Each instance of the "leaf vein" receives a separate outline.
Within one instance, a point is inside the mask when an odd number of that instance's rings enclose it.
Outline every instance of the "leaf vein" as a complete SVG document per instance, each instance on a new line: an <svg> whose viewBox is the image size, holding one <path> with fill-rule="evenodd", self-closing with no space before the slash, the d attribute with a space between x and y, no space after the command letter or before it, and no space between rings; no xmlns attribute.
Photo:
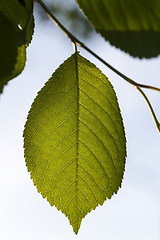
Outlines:
<svg viewBox="0 0 160 240"><path fill-rule="evenodd" d="M104 147L110 156L111 159L115 169L116 171L116 169L113 159L112 155L106 146L102 141L92 129L84 122L80 119L81 122L92 132L101 143Z"/></svg>

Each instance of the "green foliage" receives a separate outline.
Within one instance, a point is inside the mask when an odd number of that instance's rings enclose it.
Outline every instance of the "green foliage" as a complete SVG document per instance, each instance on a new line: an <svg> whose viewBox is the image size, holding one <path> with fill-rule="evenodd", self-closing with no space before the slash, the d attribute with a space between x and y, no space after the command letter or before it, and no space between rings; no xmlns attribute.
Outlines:
<svg viewBox="0 0 160 240"><path fill-rule="evenodd" d="M4 1L0 0L0 29L1 33L0 38L0 51L1 55L0 60L0 93L2 93L4 85L6 85L8 81L20 74L24 68L26 59L26 48L31 41L33 33L34 25L33 12L32 14L33 8L33 4L31 0L27 1L10 0Z"/></svg>
<svg viewBox="0 0 160 240"><path fill-rule="evenodd" d="M104 1L100 0L92 0L88 1L82 0L77 0L77 2L93 25L98 32L107 40L112 44L130 54L133 56L137 56L140 58L144 57L147 58L154 57L160 54L160 0L154 0L153 1L147 0L107 0Z"/></svg>
<svg viewBox="0 0 160 240"><path fill-rule="evenodd" d="M49 201L51 205L54 205L68 217L73 229L76 234L85 215L100 204L102 205L107 198L111 198L112 194L117 192L121 184L124 170L126 153L125 138L122 120L115 93L109 81L96 66L91 63L80 55L75 53L60 66L41 90L32 105L24 131L24 140L26 164L28 169L31 173L31 177L39 192Z"/></svg>
<svg viewBox="0 0 160 240"><path fill-rule="evenodd" d="M17 41L16 36L12 22L0 11L0 33L0 54L1 52L0 61L0 93L2 89L1 82L4 78L10 76L12 72L16 61L17 53ZM12 38L12 42L11 40Z"/></svg>
<svg viewBox="0 0 160 240"><path fill-rule="evenodd" d="M91 210L104 203L105 199L109 199L120 189L125 167L126 143L122 119L115 92L111 84L98 68L80 55L77 51L77 44L82 47L127 81L137 87L149 106L158 129L160 124L147 97L140 88L144 87L160 91L160 89L150 86L139 84L125 76L98 56L75 37L65 28L47 8L41 0L36 0L51 18L66 34L75 46L75 53L59 67L38 94L33 103L25 126L24 135L25 159L28 170L38 191L48 200L50 204L55 206L67 216L76 234L77 234L82 220ZM114 45L134 56L150 58L160 54L160 0L89 0L76 0L97 31ZM7 82L21 73L24 68L26 60L26 49L31 41L34 29L33 6L33 0L0 0L0 94ZM65 19L69 18L73 21L82 22L88 28L86 22L76 8L71 9L65 14L63 9L56 7L55 12L62 12Z"/></svg>

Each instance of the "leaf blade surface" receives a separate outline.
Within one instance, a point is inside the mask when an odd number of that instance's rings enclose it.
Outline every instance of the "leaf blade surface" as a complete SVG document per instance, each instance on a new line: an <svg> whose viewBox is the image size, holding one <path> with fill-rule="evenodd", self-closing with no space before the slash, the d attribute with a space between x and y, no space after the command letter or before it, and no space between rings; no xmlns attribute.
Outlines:
<svg viewBox="0 0 160 240"><path fill-rule="evenodd" d="M124 130L120 112L114 90L106 77L91 63L80 55L75 53L60 66L41 90L38 94L33 104L29 113L24 132L24 141L26 164L28 169L31 173L31 177L39 192L49 201L51 205L54 205L67 216L76 234L85 215L100 204L102 205L104 201L118 191L122 181L124 169L126 151Z"/></svg>

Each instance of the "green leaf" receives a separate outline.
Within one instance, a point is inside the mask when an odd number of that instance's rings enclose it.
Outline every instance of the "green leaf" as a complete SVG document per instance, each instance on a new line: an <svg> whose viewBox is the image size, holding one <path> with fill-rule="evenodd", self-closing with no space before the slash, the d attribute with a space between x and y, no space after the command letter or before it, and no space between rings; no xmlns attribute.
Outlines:
<svg viewBox="0 0 160 240"><path fill-rule="evenodd" d="M1 81L5 78L10 76L14 68L15 62L16 64L17 52L17 37L12 23L0 10L0 87L1 85ZM1 86L0 89L1 91Z"/></svg>
<svg viewBox="0 0 160 240"><path fill-rule="evenodd" d="M9 0L3 1L5 0L0 0L0 10L4 12L5 15L16 25L20 25L22 29L25 28L26 24L27 24L29 19L33 12L33 1L31 0L24 0L23 2L18 0Z"/></svg>
<svg viewBox="0 0 160 240"><path fill-rule="evenodd" d="M31 41L34 29L33 6L33 2L30 0L10 0L4 1L0 0L0 11L3 18L0 22L0 61L0 93L2 93L4 85L8 84L8 81L17 76L21 73L24 68L26 60L26 48ZM7 26L10 24L10 27Z"/></svg>
<svg viewBox="0 0 160 240"><path fill-rule="evenodd" d="M15 25L15 29L19 37L19 45L27 44L28 46L31 41L34 30L34 26L33 7L33 1L31 0L5 0L7 1L0 0L0 9L14 24Z"/></svg>
<svg viewBox="0 0 160 240"><path fill-rule="evenodd" d="M24 141L26 165L35 185L44 198L48 200L51 205L55 205L57 209L63 212L67 216L74 231L77 235L82 220L91 210L96 208L99 204L102 205L107 198L110 199L113 194L117 192L121 185L125 166L126 144L124 130L121 116L115 93L111 84L98 68L76 52L60 66L41 90L38 94L33 103L28 116L24 131Z"/></svg>
<svg viewBox="0 0 160 240"><path fill-rule="evenodd" d="M82 9L97 31L107 40L112 44L128 53L133 56L143 57L147 58L154 57L160 54L160 0L154 0L153 1L147 0L92 0L88 1L82 0L77 0L78 4Z"/></svg>
<svg viewBox="0 0 160 240"><path fill-rule="evenodd" d="M10 75L7 77L3 77L5 78L0 79L0 93L2 93L4 87L8 82L10 80L14 78L20 74L23 70L25 66L26 58L26 47L23 45L17 48L17 54L16 61L14 65L14 68ZM0 70L3 69L3 65L4 64L0 65ZM10 60L9 58L6 65L7 67Z"/></svg>

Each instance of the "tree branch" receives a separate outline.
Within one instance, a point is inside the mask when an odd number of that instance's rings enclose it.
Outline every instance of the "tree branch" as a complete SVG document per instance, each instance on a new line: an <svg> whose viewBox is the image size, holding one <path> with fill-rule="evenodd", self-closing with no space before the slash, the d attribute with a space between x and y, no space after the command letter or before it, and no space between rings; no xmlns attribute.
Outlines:
<svg viewBox="0 0 160 240"><path fill-rule="evenodd" d="M90 49L83 43L79 40L70 32L62 25L58 19L54 16L43 2L42 0L35 0L44 10L51 20L62 30L73 43L78 45L87 51L95 57L100 61L114 72L125 80L129 83L135 86L136 86L140 87L154 90L159 91L160 91L160 88L155 87L153 86L141 84L134 81L123 74L112 66L99 56Z"/></svg>
<svg viewBox="0 0 160 240"><path fill-rule="evenodd" d="M112 66L99 56L90 49L83 43L74 36L71 32L67 30L63 24L61 24L59 20L54 16L43 2L42 0L33 0L36 2L40 5L52 21L63 31L75 46L78 45L84 49L91 54L105 65L114 72L125 80L129 83L136 87L137 89L142 95L146 101L149 107L155 122L159 132L160 132L160 124L151 105L151 104L148 99L144 92L140 89L143 88L159 91L160 93L160 88L158 88L153 86L141 84L134 81L123 74Z"/></svg>

